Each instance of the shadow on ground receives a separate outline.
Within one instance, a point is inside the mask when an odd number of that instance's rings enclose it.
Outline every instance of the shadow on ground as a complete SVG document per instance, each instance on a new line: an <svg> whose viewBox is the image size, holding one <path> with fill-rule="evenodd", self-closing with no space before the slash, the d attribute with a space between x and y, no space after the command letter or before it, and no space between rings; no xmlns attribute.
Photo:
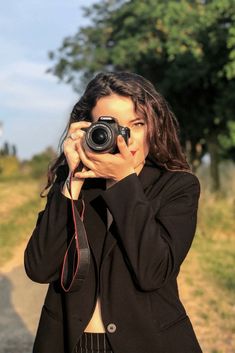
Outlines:
<svg viewBox="0 0 235 353"><path fill-rule="evenodd" d="M8 273L0 273L0 353L32 353L33 343L38 323L40 313L45 294L46 286L41 286L32 282L26 277L23 266L19 266Z"/></svg>

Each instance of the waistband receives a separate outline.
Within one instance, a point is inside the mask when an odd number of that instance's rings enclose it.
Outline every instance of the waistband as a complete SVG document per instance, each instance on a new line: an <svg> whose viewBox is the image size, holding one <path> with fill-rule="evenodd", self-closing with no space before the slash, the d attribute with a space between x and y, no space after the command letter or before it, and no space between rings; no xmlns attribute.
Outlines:
<svg viewBox="0 0 235 353"><path fill-rule="evenodd" d="M77 345L78 348L81 348L93 351L93 350L96 351L103 350L104 352L108 352L112 351L112 347L111 347L107 337L106 333L97 333L83 332L82 336L81 336L79 341Z"/></svg>

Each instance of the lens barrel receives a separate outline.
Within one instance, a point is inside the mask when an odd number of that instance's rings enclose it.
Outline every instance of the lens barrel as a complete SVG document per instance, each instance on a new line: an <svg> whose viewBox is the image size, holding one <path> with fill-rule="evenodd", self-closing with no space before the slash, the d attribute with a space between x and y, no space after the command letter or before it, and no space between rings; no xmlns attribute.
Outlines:
<svg viewBox="0 0 235 353"><path fill-rule="evenodd" d="M120 133L122 135L127 145L128 145L128 139L130 136L130 129L127 127L120 126L115 118L110 116L100 116L98 120L90 125L91 126L82 130L86 131L84 143L92 150L96 152L111 153L115 154L119 152L117 145L117 138Z"/></svg>
<svg viewBox="0 0 235 353"><path fill-rule="evenodd" d="M112 126L113 125L108 123L102 122L97 122L92 125L88 128L86 132L85 139L86 143L90 149L91 149L98 152L108 152L112 151L114 146L116 145L115 136Z"/></svg>

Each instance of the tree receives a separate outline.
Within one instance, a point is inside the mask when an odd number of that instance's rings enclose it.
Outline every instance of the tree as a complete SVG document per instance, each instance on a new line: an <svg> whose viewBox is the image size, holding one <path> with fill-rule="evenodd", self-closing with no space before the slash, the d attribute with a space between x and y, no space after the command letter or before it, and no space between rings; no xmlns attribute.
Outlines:
<svg viewBox="0 0 235 353"><path fill-rule="evenodd" d="M44 177L51 162L56 158L56 154L53 148L51 147L47 147L44 151L38 154L34 155L28 164L30 165L31 169L31 174L34 178L38 179L36 178Z"/></svg>
<svg viewBox="0 0 235 353"><path fill-rule="evenodd" d="M213 187L215 191L220 187L218 167L221 145L220 135L230 136L230 122L234 121L235 97L235 9L233 0L214 0L208 1L190 0L150 0L143 2L136 0L103 0L89 8L84 8L84 14L91 19L91 25L80 29L75 35L64 39L62 45L57 52L51 52L49 57L57 63L49 71L71 85L76 90L80 90L81 82L85 82L102 69L115 70L128 70L136 72L150 79L155 85L166 97L172 106L180 123L182 144L189 150L191 163L195 170L205 152L210 152Z"/></svg>
<svg viewBox="0 0 235 353"><path fill-rule="evenodd" d="M0 156L16 156L17 154L17 149L15 145L12 145L7 142L4 142L3 146L0 150Z"/></svg>
<svg viewBox="0 0 235 353"><path fill-rule="evenodd" d="M8 142L5 142L3 146L2 153L4 156L9 156L10 154L10 146Z"/></svg>
<svg viewBox="0 0 235 353"><path fill-rule="evenodd" d="M16 156L17 154L17 150L16 145L12 145L12 156Z"/></svg>

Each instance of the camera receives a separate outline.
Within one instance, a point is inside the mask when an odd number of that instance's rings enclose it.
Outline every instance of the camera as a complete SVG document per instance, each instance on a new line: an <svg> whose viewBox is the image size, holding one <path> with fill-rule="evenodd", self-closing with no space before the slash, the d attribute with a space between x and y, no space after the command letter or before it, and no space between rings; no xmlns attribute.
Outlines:
<svg viewBox="0 0 235 353"><path fill-rule="evenodd" d="M119 152L117 145L117 136L122 135L127 145L128 145L128 139L130 136L130 129L126 127L120 126L117 122L115 118L108 116L101 116L97 121L91 124L88 128L84 128L83 130L86 131L85 138L85 144L92 150L96 152L110 153L114 154Z"/></svg>

